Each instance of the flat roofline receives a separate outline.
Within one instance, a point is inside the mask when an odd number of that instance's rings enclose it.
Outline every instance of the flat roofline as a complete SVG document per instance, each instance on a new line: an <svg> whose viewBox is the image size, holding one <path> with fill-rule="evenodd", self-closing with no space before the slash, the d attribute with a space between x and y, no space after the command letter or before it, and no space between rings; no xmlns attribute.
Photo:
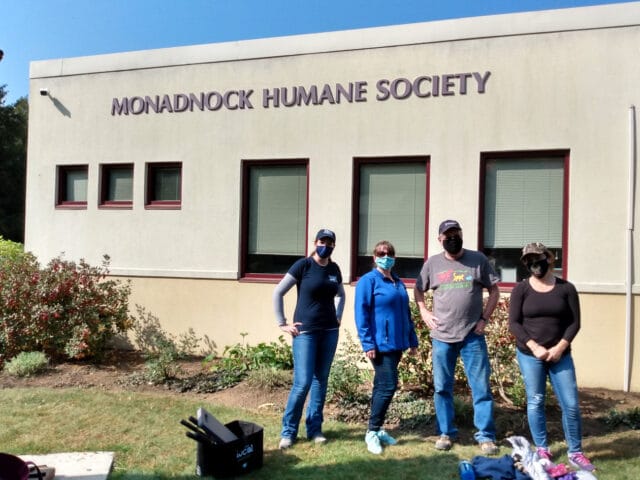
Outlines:
<svg viewBox="0 0 640 480"><path fill-rule="evenodd" d="M640 24L640 2L624 3L475 17L340 31L278 37L156 49L48 60L30 62L30 79L187 65L345 51L473 39L594 29L636 26Z"/></svg>

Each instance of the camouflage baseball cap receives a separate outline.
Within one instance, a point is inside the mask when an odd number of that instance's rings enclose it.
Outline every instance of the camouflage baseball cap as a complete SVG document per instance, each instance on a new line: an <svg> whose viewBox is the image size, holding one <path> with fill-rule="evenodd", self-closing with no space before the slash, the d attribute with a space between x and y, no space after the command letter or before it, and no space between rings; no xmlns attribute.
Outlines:
<svg viewBox="0 0 640 480"><path fill-rule="evenodd" d="M539 242L534 242L528 244L524 246L520 260L524 262L525 257L529 255L537 255L544 254L548 258L552 257L551 253L545 245Z"/></svg>

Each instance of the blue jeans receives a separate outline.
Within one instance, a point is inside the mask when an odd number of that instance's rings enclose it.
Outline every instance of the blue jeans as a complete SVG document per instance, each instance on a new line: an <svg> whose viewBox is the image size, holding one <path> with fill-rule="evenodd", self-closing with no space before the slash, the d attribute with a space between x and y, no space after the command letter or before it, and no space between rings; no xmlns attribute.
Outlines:
<svg viewBox="0 0 640 480"><path fill-rule="evenodd" d="M374 370L374 375L370 416L368 426L368 430L373 431L378 431L383 427L388 409L398 385L398 365L402 356L402 351L381 352L377 351L375 358L371 360Z"/></svg>
<svg viewBox="0 0 640 480"><path fill-rule="evenodd" d="M307 394L310 393L306 416L306 437L310 439L322 433L323 411L326 395L330 370L338 342L339 330L332 330L313 332L306 332L294 337L292 344L294 367L293 383L283 417L281 437L294 440L297 436L299 425Z"/></svg>
<svg viewBox="0 0 640 480"><path fill-rule="evenodd" d="M580 452L582 448L581 443L581 415L579 405L577 384L574 364L570 354L566 354L556 363L542 361L533 356L517 351L517 358L524 380L527 397L527 414L530 431L534 442L537 447L548 447L545 410L546 386L547 376L550 381L561 408L562 414L562 424L569 453Z"/></svg>
<svg viewBox="0 0 640 480"><path fill-rule="evenodd" d="M455 367L458 356L462 358L468 384L471 390L474 410L474 424L477 430L474 436L476 442L495 441L495 428L493 416L493 400L489 384L490 368L485 336L476 334L472 331L462 342L446 343L432 338L432 349L434 384L434 404L436 413L437 431L438 435L446 435L453 438L457 436L458 431L454 423L454 405L453 398L454 376Z"/></svg>

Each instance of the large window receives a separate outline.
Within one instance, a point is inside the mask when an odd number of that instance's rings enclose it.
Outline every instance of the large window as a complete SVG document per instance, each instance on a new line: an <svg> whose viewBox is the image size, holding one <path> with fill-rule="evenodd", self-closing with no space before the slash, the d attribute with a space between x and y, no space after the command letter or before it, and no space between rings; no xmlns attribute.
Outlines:
<svg viewBox="0 0 640 480"><path fill-rule="evenodd" d="M373 248L378 241L387 240L394 245L396 252L396 263L393 270L402 278L415 279L418 275L424 261L425 249L425 231L427 200L427 159L423 157L395 157L375 159L356 159L354 179L355 183L353 204L356 211L353 218L357 219L356 233L354 237L355 263L355 275L357 279L373 267L372 259Z"/></svg>
<svg viewBox="0 0 640 480"><path fill-rule="evenodd" d="M147 182L146 199L145 204L147 208L180 208L181 202L182 163L149 163L147 166Z"/></svg>
<svg viewBox="0 0 640 480"><path fill-rule="evenodd" d="M259 276L280 275L286 273L294 261L306 254L307 208L307 163L305 159L285 162L247 161L243 162L243 262L242 271L245 276Z"/></svg>
<svg viewBox="0 0 640 480"><path fill-rule="evenodd" d="M103 164L101 167L100 201L101 207L110 207L131 208L133 197L133 164Z"/></svg>
<svg viewBox="0 0 640 480"><path fill-rule="evenodd" d="M521 249L525 244L538 241L544 243L556 256L556 274L563 276L565 264L565 215L567 198L566 185L566 173L568 161L568 152L529 152L525 154L484 154L482 160L484 175L484 196L481 202L483 223L481 243L484 252L492 262L503 283L514 283L528 276L524 266L520 262Z"/></svg>
<svg viewBox="0 0 640 480"><path fill-rule="evenodd" d="M71 166L58 166L57 171L57 191L56 206L68 208L86 208L87 204L88 165L73 165Z"/></svg>

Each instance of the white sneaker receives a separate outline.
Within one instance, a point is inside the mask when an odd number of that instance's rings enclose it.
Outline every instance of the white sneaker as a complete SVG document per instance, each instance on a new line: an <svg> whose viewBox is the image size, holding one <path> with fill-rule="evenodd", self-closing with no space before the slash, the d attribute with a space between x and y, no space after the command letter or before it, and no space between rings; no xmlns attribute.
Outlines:
<svg viewBox="0 0 640 480"><path fill-rule="evenodd" d="M323 444L327 442L327 438L322 434L320 433L313 437L312 440L317 444Z"/></svg>
<svg viewBox="0 0 640 480"><path fill-rule="evenodd" d="M282 437L279 444L279 448L283 450L291 447L293 442L292 443L292 439L287 437Z"/></svg>
<svg viewBox="0 0 640 480"><path fill-rule="evenodd" d="M376 431L367 431L365 438L365 443L366 441L368 451L374 454L378 455L382 453L382 448L381 443Z"/></svg>

